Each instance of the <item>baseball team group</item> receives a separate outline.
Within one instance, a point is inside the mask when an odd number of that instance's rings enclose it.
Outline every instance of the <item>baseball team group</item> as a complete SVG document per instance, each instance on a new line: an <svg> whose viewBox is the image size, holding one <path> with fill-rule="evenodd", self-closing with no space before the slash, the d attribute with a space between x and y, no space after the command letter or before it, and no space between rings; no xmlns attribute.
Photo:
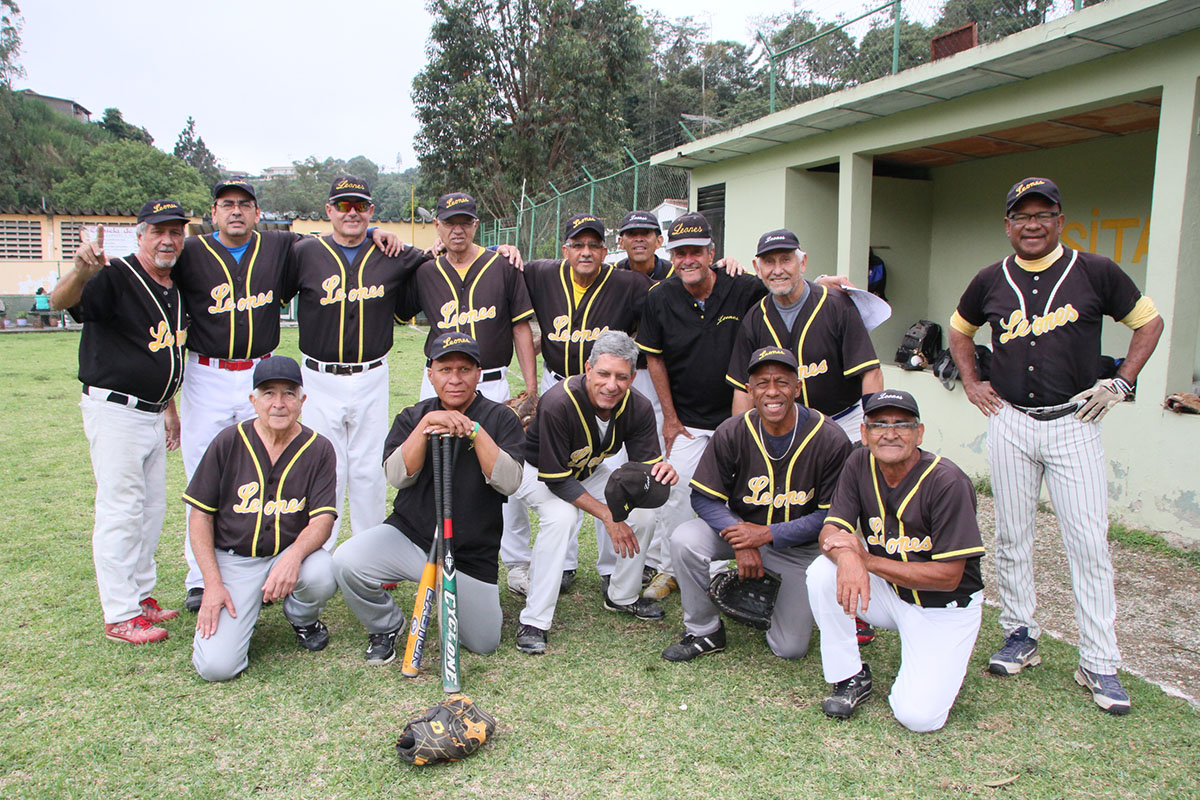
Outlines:
<svg viewBox="0 0 1200 800"><path fill-rule="evenodd" d="M806 278L807 258L796 235L782 228L761 234L749 274L733 258L715 262L710 222L693 212L662 225L652 213L631 211L615 232L626 259L608 264L605 222L587 213L566 220L561 259L523 260L516 247L481 248L476 202L461 191L441 196L435 213L438 243L424 252L373 226L368 183L346 175L333 182L326 207L333 233L317 236L257 230L260 212L253 185L234 178L213 187L212 234L185 236L189 216L176 201L148 201L138 214L137 253L108 258L101 230L84 241L50 299L83 325L79 355L80 405L96 483L93 553L106 637L138 645L168 638L162 623L180 614L155 601L155 553L166 515L166 449L181 448L186 478L186 610L197 613L192 664L205 681L230 680L247 668L250 642L262 605L279 602L303 649L322 650L330 638L320 612L337 590L367 632L366 662L389 664L408 619L389 591L421 576L438 527L430 436L461 438L452 474L459 638L465 649L486 655L501 644L500 561L509 590L526 598L514 632L518 651L545 654L559 597L575 583L583 515L593 516L604 608L647 621L664 618L662 601L677 590L686 631L662 650L663 659L679 663L726 649L725 624L707 589L715 570L779 582L765 643L781 659L805 657L815 622L831 717L847 718L872 694L872 673L859 652L880 628L899 632L902 659L888 698L897 721L915 732L942 728L961 688L981 624L983 548L972 481L949 459L921 448L925 428L914 396L884 386L883 370L844 277ZM988 662L991 673L1011 676L1040 663L1032 557L1035 514L1043 480L1053 502L1070 567L1080 639L1077 681L1107 713L1127 713L1131 702L1120 684L1101 417L1129 396L1164 327L1153 303L1111 259L1062 246L1062 198L1054 182L1033 176L1015 184L1006 196L1004 223L1013 251L969 281L950 322L950 348L969 399L987 418L987 444L996 515L995 557L1004 641ZM419 314L430 322L418 402L390 418L388 357L396 323ZM1102 373L1101 326L1105 315L1133 329L1128 351L1113 374ZM280 310L296 298L300 360L279 355ZM981 377L973 337L991 325L990 373ZM521 410L510 399L508 370L515 353L525 391ZM337 540L347 494L354 534ZM388 516L387 485L398 490Z"/></svg>

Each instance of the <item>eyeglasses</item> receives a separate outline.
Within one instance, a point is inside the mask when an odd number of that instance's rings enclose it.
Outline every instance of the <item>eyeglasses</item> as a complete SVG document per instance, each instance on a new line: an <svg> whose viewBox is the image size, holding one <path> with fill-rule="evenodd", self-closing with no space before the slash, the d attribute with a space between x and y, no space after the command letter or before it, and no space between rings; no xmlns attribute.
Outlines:
<svg viewBox="0 0 1200 800"><path fill-rule="evenodd" d="M1059 217L1062 212L1056 211L1044 211L1033 214L1023 213L1017 213L1009 214L1007 218L1011 222L1016 225L1024 225L1034 219L1041 223L1051 223Z"/></svg>
<svg viewBox="0 0 1200 800"><path fill-rule="evenodd" d="M467 219L469 220L455 222L448 220L437 220L437 223L443 225L449 229L468 229L477 224L478 220L474 219Z"/></svg>
<svg viewBox="0 0 1200 800"><path fill-rule="evenodd" d="M900 422L896 423L866 422L865 425L867 429L873 433L882 433L886 431L894 431L901 434L914 432L919 428L921 423L917 422Z"/></svg>
<svg viewBox="0 0 1200 800"><path fill-rule="evenodd" d="M581 242L570 242L565 245L567 247L578 252L588 249L593 250L602 250L606 249L606 245L603 243Z"/></svg>
<svg viewBox="0 0 1200 800"><path fill-rule="evenodd" d="M371 202L364 200L336 200L329 204L340 213L349 213L353 211L360 213L364 213L371 207Z"/></svg>
<svg viewBox="0 0 1200 800"><path fill-rule="evenodd" d="M237 208L246 211L253 210L256 206L255 201L251 200L236 201L232 200L222 200L216 203L216 207L225 211L229 211Z"/></svg>

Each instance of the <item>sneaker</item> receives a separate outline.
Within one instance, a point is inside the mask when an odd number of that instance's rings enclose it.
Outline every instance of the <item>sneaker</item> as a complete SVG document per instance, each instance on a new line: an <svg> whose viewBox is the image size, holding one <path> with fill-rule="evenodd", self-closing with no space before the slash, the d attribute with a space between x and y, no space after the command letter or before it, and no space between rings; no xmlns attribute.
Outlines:
<svg viewBox="0 0 1200 800"><path fill-rule="evenodd" d="M990 659L988 669L992 674L1001 675L1014 675L1019 673L1023 668L1035 666L1041 663L1041 659L1038 653L1037 640L1029 636L1027 627L1022 626L1013 631L1008 637L1004 645Z"/></svg>
<svg viewBox="0 0 1200 800"><path fill-rule="evenodd" d="M688 661L699 656L724 651L726 644L726 636L722 623L715 632L701 636L695 636L684 631L680 641L665 648L662 653L662 657L666 660L674 662Z"/></svg>
<svg viewBox="0 0 1200 800"><path fill-rule="evenodd" d="M187 590L183 605L184 609L189 612L194 613L198 612L202 604L203 593L204 591L203 587L194 587Z"/></svg>
<svg viewBox="0 0 1200 800"><path fill-rule="evenodd" d="M664 619L665 612L661 605L654 601L639 597L633 602L628 604L618 604L611 601L606 591L604 598L604 606L607 610L627 613L639 619L654 621Z"/></svg>
<svg viewBox="0 0 1200 800"><path fill-rule="evenodd" d="M142 615L152 624L156 624L173 619L179 615L179 611L172 609L162 609L153 597L148 597L139 603L143 613Z"/></svg>
<svg viewBox="0 0 1200 800"><path fill-rule="evenodd" d="M395 590L398 586L398 582L386 582L381 584L381 589L387 591Z"/></svg>
<svg viewBox="0 0 1200 800"><path fill-rule="evenodd" d="M857 640L860 645L865 645L870 643L875 639L876 632L873 626L860 618L855 618Z"/></svg>
<svg viewBox="0 0 1200 800"><path fill-rule="evenodd" d="M170 633L165 629L156 627L143 615L138 615L129 620L117 623L104 624L105 637L111 640L137 644L153 643L167 639Z"/></svg>
<svg viewBox="0 0 1200 800"><path fill-rule="evenodd" d="M1121 715L1129 713L1131 706L1130 698L1122 686L1116 674L1098 674L1080 666L1075 672L1074 679L1081 686L1091 691L1094 702L1103 710L1114 715Z"/></svg>
<svg viewBox="0 0 1200 800"><path fill-rule="evenodd" d="M516 646L519 651L529 654L543 654L546 649L548 638L548 631L536 627L531 625L519 624L517 629Z"/></svg>
<svg viewBox="0 0 1200 800"><path fill-rule="evenodd" d="M642 589L647 588L650 583L658 572L655 568L647 565L643 567L641 586Z"/></svg>
<svg viewBox="0 0 1200 800"><path fill-rule="evenodd" d="M508 566L507 574L507 584L510 592L522 596L527 596L529 589L529 563L518 563Z"/></svg>
<svg viewBox="0 0 1200 800"><path fill-rule="evenodd" d="M386 632L368 634L368 646L365 653L366 663L373 665L384 665L390 663L395 657L395 640L400 630L398 629Z"/></svg>
<svg viewBox="0 0 1200 800"><path fill-rule="evenodd" d="M329 641L329 635L328 628L319 619L313 623L302 626L292 624L300 646L310 651L319 651L324 649Z"/></svg>
<svg viewBox="0 0 1200 800"><path fill-rule="evenodd" d="M577 573L576 569L563 570L560 586L560 594L564 594L570 591L576 579Z"/></svg>
<svg viewBox="0 0 1200 800"><path fill-rule="evenodd" d="M678 589L678 583L674 577L662 572L658 572L641 594L643 598L651 600L660 601L666 598L673 591Z"/></svg>
<svg viewBox="0 0 1200 800"><path fill-rule="evenodd" d="M864 663L860 672L835 684L832 694L821 702L822 709L828 717L840 719L849 719L856 708L871 696L873 683L869 665Z"/></svg>

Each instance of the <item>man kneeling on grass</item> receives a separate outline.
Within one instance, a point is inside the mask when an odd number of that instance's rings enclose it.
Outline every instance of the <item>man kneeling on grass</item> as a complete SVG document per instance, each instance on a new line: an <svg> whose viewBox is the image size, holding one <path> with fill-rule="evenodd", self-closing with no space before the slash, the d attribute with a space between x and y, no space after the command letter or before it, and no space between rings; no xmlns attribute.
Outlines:
<svg viewBox="0 0 1200 800"><path fill-rule="evenodd" d="M983 548L976 520L976 497L970 479L951 461L920 449L924 431L915 399L906 392L887 389L871 395L864 405L862 440L868 447L855 450L846 462L820 536L822 555L809 566L807 577L810 606L821 633L821 655L825 678L835 689L821 704L827 716L845 719L872 694L871 668L861 661L855 629L855 614L873 626L899 631L902 661L888 700L899 723L918 733L941 729L959 692L980 626L982 603L980 564ZM854 533L858 522L867 534L866 549Z"/></svg>
<svg viewBox="0 0 1200 800"><path fill-rule="evenodd" d="M282 600L284 617L292 624L301 647L315 652L328 644L328 630L317 617L336 590L329 553L321 547L330 535L335 516L336 455L329 440L297 422L305 398L300 367L293 359L277 356L261 360L255 368L250 401L258 417L226 428L211 443L197 467L182 499L189 504L189 536L205 585L194 638L193 663L202 678L212 681L232 680L246 668L249 644L262 604Z"/></svg>

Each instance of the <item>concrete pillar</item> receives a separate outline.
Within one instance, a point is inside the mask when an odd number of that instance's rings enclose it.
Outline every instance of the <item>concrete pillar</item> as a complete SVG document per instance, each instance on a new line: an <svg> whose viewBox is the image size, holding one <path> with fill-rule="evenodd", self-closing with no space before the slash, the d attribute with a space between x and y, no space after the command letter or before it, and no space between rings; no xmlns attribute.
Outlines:
<svg viewBox="0 0 1200 800"><path fill-rule="evenodd" d="M1199 315L1196 299L1200 294L1200 81L1194 71L1168 80L1163 87L1153 186L1149 245L1145 293L1154 300L1165 322L1165 328L1156 351L1139 377L1139 401L1156 404L1170 392L1189 390L1195 363Z"/></svg>
<svg viewBox="0 0 1200 800"><path fill-rule="evenodd" d="M867 264L869 255L872 199L873 156L865 156L855 153L845 153L840 158L838 201L837 253L836 263L837 274L848 275L855 285L865 288L867 284Z"/></svg>

